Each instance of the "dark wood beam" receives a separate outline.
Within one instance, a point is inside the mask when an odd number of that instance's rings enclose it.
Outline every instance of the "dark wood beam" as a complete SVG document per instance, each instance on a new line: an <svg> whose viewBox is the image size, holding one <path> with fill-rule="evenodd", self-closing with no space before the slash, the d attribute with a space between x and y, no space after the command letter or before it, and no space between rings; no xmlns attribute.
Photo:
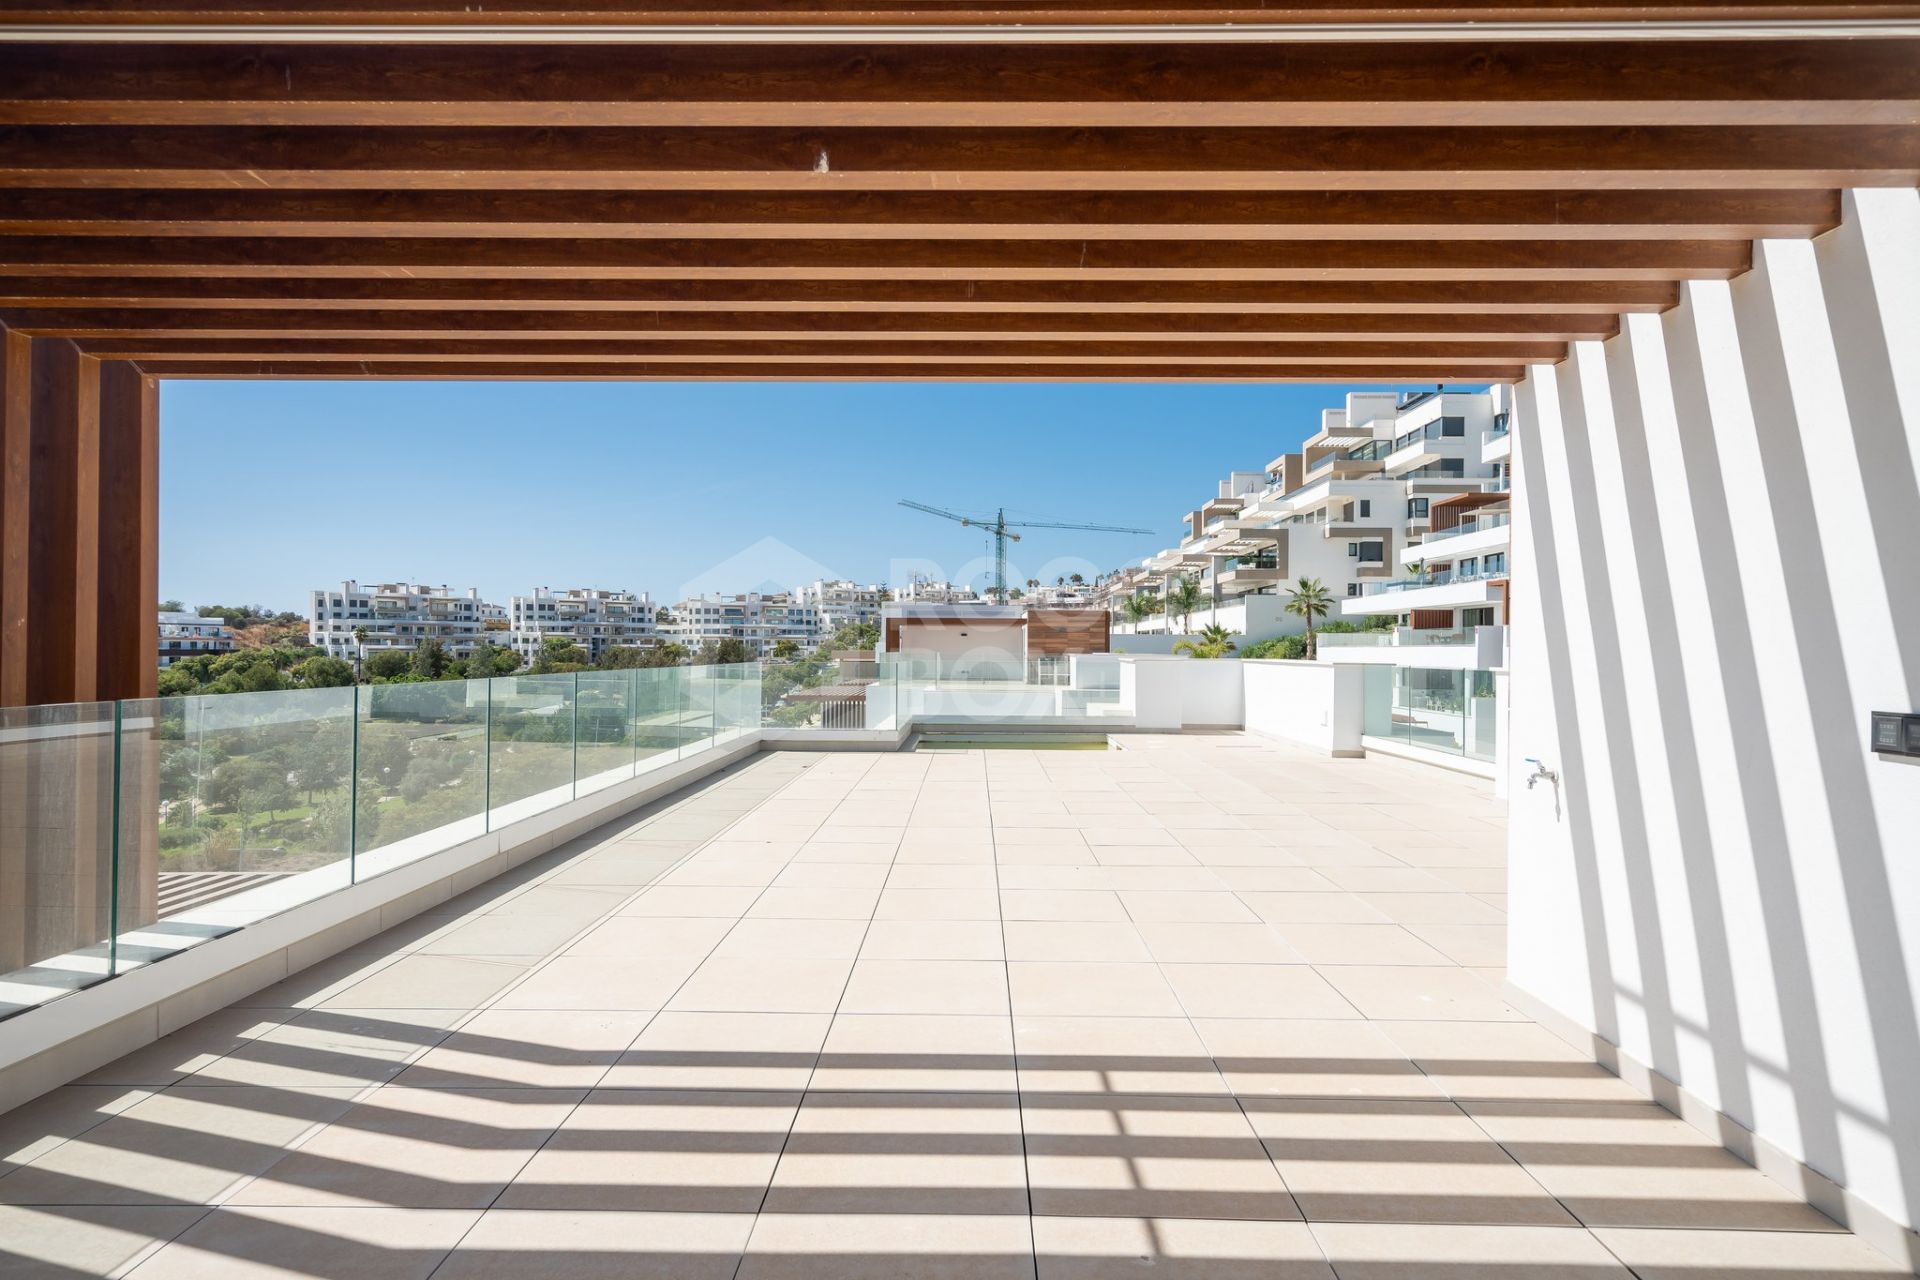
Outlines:
<svg viewBox="0 0 1920 1280"><path fill-rule="evenodd" d="M739 361L624 366L595 361L578 363L474 362L393 359L350 362L283 360L214 359L168 365L166 377L223 378L379 379L766 381L1041 381L1086 380L1160 382L1510 382L1521 378L1524 365L1484 366L1446 363L1379 366L1327 363L1270 370L1240 365L1183 365L1134 371L1124 366L1085 364L1038 365L937 363L824 365L807 361L786 363Z"/></svg>
<svg viewBox="0 0 1920 1280"><path fill-rule="evenodd" d="M1495 316L1547 312L1605 315L1662 311L1678 303L1678 284L1662 281L1320 280L1003 280L960 275L938 280L748 279L427 279L388 274L361 278L303 277L268 271L242 275L210 271L189 278L0 274L0 308L190 308L203 306L367 310L428 308L457 311L587 310L725 313L745 307L802 311L953 313L1020 310L1042 314L1102 310L1131 315L1299 312L1305 314L1435 314L1469 309Z"/></svg>
<svg viewBox="0 0 1920 1280"><path fill-rule="evenodd" d="M10 87L0 124L404 126L987 126L1422 126L1906 124L1914 122L1920 43L1910 39L1643 40L1502 40L1491 32L1484 41L1324 41L1214 43L1006 43L570 44L520 45L510 60L491 44L263 44L238 57L228 45L60 43L0 46L0 82Z"/></svg>
<svg viewBox="0 0 1920 1280"><path fill-rule="evenodd" d="M1247 239L1740 239L1811 236L1839 224L1839 197L1834 191L1606 191L992 192L941 191L837 192L250 191L17 189L0 191L0 235L127 235L289 237L738 238L796 237L891 238Z"/></svg>
<svg viewBox="0 0 1920 1280"><path fill-rule="evenodd" d="M1593 187L1792 189L1911 184L1920 179L1920 132L1909 126L1750 125L1738 126L1551 126L1500 128L1078 128L954 127L936 128L448 128L17 126L0 128L0 183L17 186L680 190L697 189L881 190L940 186L965 190L1270 190Z"/></svg>

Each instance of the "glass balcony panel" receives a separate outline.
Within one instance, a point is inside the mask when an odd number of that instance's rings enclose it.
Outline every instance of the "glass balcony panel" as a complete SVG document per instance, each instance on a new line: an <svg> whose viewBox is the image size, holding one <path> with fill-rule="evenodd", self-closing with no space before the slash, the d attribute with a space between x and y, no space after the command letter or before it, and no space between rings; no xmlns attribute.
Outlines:
<svg viewBox="0 0 1920 1280"><path fill-rule="evenodd" d="M635 669L632 733L634 759L637 771L669 764L678 759L683 672L682 668Z"/></svg>
<svg viewBox="0 0 1920 1280"><path fill-rule="evenodd" d="M635 768L633 701L636 687L633 670L579 672L577 676L577 793L582 796L632 778Z"/></svg>
<svg viewBox="0 0 1920 1280"><path fill-rule="evenodd" d="M372 685L359 689L357 761L356 879L364 878L484 834L487 828L488 680Z"/></svg>
<svg viewBox="0 0 1920 1280"><path fill-rule="evenodd" d="M550 675L501 677L491 681L490 766L490 823L493 828L551 808L572 798L574 739L574 677L571 673Z"/></svg>
<svg viewBox="0 0 1920 1280"><path fill-rule="evenodd" d="M114 707L110 702L0 709L0 1019L105 979L112 971L114 844L111 816L114 792Z"/></svg>

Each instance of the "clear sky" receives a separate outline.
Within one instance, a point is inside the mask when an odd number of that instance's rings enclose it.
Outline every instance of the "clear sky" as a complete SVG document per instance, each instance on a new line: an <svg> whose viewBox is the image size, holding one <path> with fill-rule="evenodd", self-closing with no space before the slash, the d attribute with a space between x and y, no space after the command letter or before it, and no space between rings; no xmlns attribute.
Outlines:
<svg viewBox="0 0 1920 1280"><path fill-rule="evenodd" d="M474 586L496 603L539 586L633 588L669 604L689 589L736 590L798 585L820 573L896 584L915 572L982 582L990 569L990 541L978 532L896 505L904 497L963 513L1149 527L1149 536L1035 529L1010 549L1010 580L1106 571L1178 541L1181 520L1231 469L1252 470L1298 445L1350 388L1325 385L1246 386L970 384L165 382L162 387L160 594L193 604L254 603L305 612L308 591L349 578Z"/></svg>

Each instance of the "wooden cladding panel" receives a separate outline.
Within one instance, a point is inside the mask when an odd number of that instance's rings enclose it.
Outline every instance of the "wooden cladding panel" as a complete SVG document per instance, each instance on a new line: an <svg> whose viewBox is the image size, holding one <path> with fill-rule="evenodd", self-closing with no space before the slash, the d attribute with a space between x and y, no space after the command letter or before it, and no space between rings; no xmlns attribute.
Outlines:
<svg viewBox="0 0 1920 1280"><path fill-rule="evenodd" d="M1105 610L1053 609L1033 609L1027 613L1027 651L1029 656L1043 656L1090 653L1105 653L1110 651L1110 616Z"/></svg>

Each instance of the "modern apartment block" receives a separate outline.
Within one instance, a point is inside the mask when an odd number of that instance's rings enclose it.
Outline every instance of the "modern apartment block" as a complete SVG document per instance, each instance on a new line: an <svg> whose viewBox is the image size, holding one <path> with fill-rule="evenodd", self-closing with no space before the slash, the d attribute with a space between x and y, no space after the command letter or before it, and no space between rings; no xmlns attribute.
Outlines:
<svg viewBox="0 0 1920 1280"><path fill-rule="evenodd" d="M700 596L679 601L672 607L671 619L660 627L663 636L695 650L709 640L736 639L744 641L756 656L766 655L780 640L791 639L805 649L817 644L823 633L820 609L783 592L765 595L757 593L722 596Z"/></svg>
<svg viewBox="0 0 1920 1280"><path fill-rule="evenodd" d="M438 639L454 656L466 655L476 646L485 631L489 611L498 612L499 607L480 601L476 587L460 593L445 585L390 583L364 586L349 579L335 588L310 592L310 643L332 656L347 658L388 649L413 649L428 639ZM355 635L360 627L367 632L364 646Z"/></svg>
<svg viewBox="0 0 1920 1280"><path fill-rule="evenodd" d="M566 638L587 652L596 661L609 649L651 647L659 643L655 606L645 593L587 588L576 588L557 593L540 586L530 595L511 597L509 612L509 645L530 663L549 639Z"/></svg>
<svg viewBox="0 0 1920 1280"><path fill-rule="evenodd" d="M899 603L924 604L962 604L983 602L983 597L973 588L963 584L931 580L917 575L895 590L895 598Z"/></svg>
<svg viewBox="0 0 1920 1280"><path fill-rule="evenodd" d="M820 579L798 589L794 594L798 601L815 609L819 616L822 631L829 634L845 626L863 623L877 624L882 614L882 607L890 594L884 586L876 585L861 586L848 580L830 580Z"/></svg>
<svg viewBox="0 0 1920 1280"><path fill-rule="evenodd" d="M230 626L223 618L205 617L189 612L163 611L158 613L158 665L164 668L181 659L233 651L237 646Z"/></svg>
<svg viewBox="0 0 1920 1280"><path fill-rule="evenodd" d="M1302 577L1317 578L1348 612L1394 612L1415 626L1457 626L1457 608L1440 600L1406 599L1380 588L1404 583L1410 547L1423 545L1437 532L1449 538L1463 523L1491 528L1506 498L1507 388L1480 392L1431 391L1404 396L1391 392L1350 393L1342 407L1323 411L1321 427L1296 451L1272 459L1263 472L1235 471L1218 484L1216 493L1188 515L1184 541L1142 562L1141 571L1164 584L1182 576L1198 580L1203 596L1189 618L1158 616L1127 629L1147 633L1216 623L1257 638L1301 631L1305 622L1284 612L1285 587ZM1476 558L1471 571L1475 582L1505 581L1504 543L1494 563L1501 578L1492 578L1485 558ZM1482 550L1483 538L1448 543L1448 553ZM1489 604L1484 587L1468 609Z"/></svg>

